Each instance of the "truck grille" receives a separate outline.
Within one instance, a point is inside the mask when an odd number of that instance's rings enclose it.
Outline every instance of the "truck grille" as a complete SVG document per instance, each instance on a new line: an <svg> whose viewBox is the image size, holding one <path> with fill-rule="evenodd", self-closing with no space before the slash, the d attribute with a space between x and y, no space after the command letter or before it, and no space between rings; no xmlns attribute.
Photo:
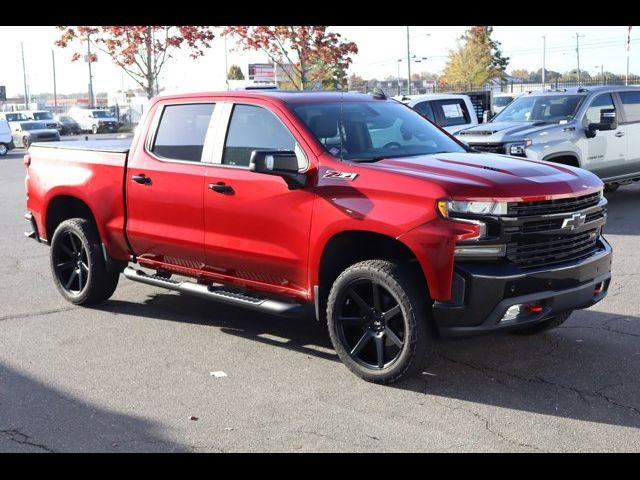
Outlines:
<svg viewBox="0 0 640 480"><path fill-rule="evenodd" d="M571 212L581 210L598 204L600 200L600 192L577 197L567 198L543 201L527 202L510 202L508 206L508 215L520 217L525 216Z"/></svg>
<svg viewBox="0 0 640 480"><path fill-rule="evenodd" d="M518 266L531 267L561 262L580 258L588 256L596 249L599 232L599 227L577 234L548 237L526 242L521 241L508 245L507 250L507 259Z"/></svg>
<svg viewBox="0 0 640 480"><path fill-rule="evenodd" d="M503 143L477 143L471 144L470 142L469 147L478 151L497 154L506 154L505 147Z"/></svg>

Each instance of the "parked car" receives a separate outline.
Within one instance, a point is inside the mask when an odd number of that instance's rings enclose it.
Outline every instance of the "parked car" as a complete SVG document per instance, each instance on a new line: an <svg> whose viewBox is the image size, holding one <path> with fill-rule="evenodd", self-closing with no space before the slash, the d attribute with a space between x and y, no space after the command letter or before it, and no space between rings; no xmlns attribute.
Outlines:
<svg viewBox="0 0 640 480"><path fill-rule="evenodd" d="M8 122L4 119L0 119L0 156L5 156L11 149L15 148L10 127Z"/></svg>
<svg viewBox="0 0 640 480"><path fill-rule="evenodd" d="M489 123L458 132L457 136L475 150L548 161L583 168L597 174L607 185L607 191L613 191L622 184L640 180L640 110L640 87L624 86L599 86L556 91L535 92L524 94L511 103Z"/></svg>
<svg viewBox="0 0 640 480"><path fill-rule="evenodd" d="M402 96L399 100L412 108L422 115L443 128L450 133L453 134L463 129L478 125L478 119L471 101L467 95L455 94L425 94L421 95Z"/></svg>
<svg viewBox="0 0 640 480"><path fill-rule="evenodd" d="M516 98L521 94L507 93L492 93L492 112L494 116L499 113Z"/></svg>
<svg viewBox="0 0 640 480"><path fill-rule="evenodd" d="M472 151L413 110L380 94L251 90L154 97L133 140L36 144L25 157L28 236L49 245L53 280L61 295L72 304L91 305L107 300L115 291L121 271L130 280L272 314L294 317L309 314L326 323L338 357L354 373L372 382L389 383L421 370L437 335L465 335L504 330L530 334L560 326L573 310L586 308L604 299L611 279L611 248L601 233L607 214L602 182L593 174L581 169Z"/></svg>
<svg viewBox="0 0 640 480"><path fill-rule="evenodd" d="M28 116L21 112L0 112L0 120L5 120L9 123L9 127L10 127L12 131L17 127L19 123L25 121L29 121L30 119Z"/></svg>
<svg viewBox="0 0 640 480"><path fill-rule="evenodd" d="M81 133L81 129L79 123L71 117L67 115L60 115L56 117L56 119L60 125L60 135L75 135Z"/></svg>
<svg viewBox="0 0 640 480"><path fill-rule="evenodd" d="M35 142L39 142L60 141L60 136L58 130L54 128L48 128L45 122L31 121L25 121L21 122L18 122L18 126L13 129L12 135L14 142L17 147L29 148L30 145Z"/></svg>
<svg viewBox="0 0 640 480"><path fill-rule="evenodd" d="M32 120L44 122L47 128L52 128L57 129L60 133L61 129L61 124L54 118L53 113L47 110L26 110L21 112L22 113Z"/></svg>
<svg viewBox="0 0 640 480"><path fill-rule="evenodd" d="M81 108L79 107L75 107L69 110L68 115L75 120L79 124L82 131L89 131L95 134L99 133L108 132L118 132L118 121L112 116L111 112L107 110Z"/></svg>

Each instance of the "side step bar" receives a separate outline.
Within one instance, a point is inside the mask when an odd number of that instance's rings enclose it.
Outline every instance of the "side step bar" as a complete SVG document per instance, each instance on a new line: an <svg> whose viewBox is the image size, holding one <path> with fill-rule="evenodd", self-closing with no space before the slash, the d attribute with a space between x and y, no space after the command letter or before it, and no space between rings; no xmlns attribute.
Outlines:
<svg viewBox="0 0 640 480"><path fill-rule="evenodd" d="M144 271L127 266L123 273L129 279L138 282L160 287L203 298L246 308L253 310L285 317L301 317L308 313L309 307L303 304L251 296L246 294L227 291L221 286L212 287L187 281L179 281L145 273Z"/></svg>

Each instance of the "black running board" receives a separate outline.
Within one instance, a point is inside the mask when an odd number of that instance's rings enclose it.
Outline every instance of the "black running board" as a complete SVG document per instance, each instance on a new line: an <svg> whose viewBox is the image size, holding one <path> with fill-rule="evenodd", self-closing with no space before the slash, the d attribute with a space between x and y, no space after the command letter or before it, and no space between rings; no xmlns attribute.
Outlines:
<svg viewBox="0 0 640 480"><path fill-rule="evenodd" d="M286 317L300 317L306 315L308 311L308 305L298 303L275 300L270 298L259 297L246 294L227 291L221 286L212 287L188 281L182 281L164 278L156 275L148 274L141 270L129 266L124 269L124 275L131 280L180 292L186 294L254 310Z"/></svg>

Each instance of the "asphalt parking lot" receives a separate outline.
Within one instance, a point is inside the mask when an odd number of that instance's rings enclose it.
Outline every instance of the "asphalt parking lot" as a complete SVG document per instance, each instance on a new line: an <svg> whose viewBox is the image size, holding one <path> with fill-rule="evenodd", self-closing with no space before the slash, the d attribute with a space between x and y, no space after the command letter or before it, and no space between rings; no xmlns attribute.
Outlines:
<svg viewBox="0 0 640 480"><path fill-rule="evenodd" d="M527 338L505 334L439 343L435 362L420 376L393 386L377 386L357 379L337 360L326 332L311 320L285 320L232 308L129 281L123 277L113 298L99 308L87 309L68 304L60 297L50 278L47 247L23 238L25 209L23 151L17 150L0 159L0 342L0 452L179 452L280 451L291 452L482 451L640 451L640 185L625 186L608 196L610 203L606 235L614 248L613 281L607 298L589 310L575 312L569 321L554 331ZM226 377L211 376L213 371L225 371Z"/></svg>

